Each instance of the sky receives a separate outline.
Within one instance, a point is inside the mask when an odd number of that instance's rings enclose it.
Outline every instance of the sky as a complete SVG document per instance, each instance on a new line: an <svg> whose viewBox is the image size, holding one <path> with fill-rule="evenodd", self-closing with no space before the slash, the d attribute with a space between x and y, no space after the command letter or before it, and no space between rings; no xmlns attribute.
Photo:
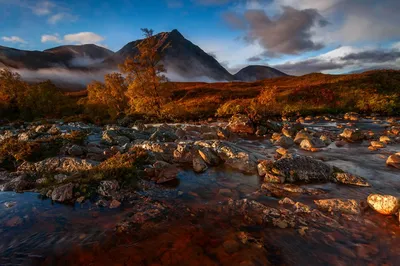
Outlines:
<svg viewBox="0 0 400 266"><path fill-rule="evenodd" d="M229 72L234 73L245 66L253 64L273 66L289 74L300 75L312 72L319 72L335 74L353 72L363 69L384 68L400 68L400 0L394 0L158 0L0 0L0 45L25 50L42 50L61 45L94 43L117 52L127 43L142 37L140 28L152 28L155 32L170 31L176 28L188 39L216 58Z"/></svg>

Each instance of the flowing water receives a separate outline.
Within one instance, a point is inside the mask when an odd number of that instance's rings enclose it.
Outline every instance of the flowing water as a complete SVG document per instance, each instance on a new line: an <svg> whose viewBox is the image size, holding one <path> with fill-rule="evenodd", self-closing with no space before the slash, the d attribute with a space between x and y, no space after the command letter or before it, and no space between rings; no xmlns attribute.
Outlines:
<svg viewBox="0 0 400 266"><path fill-rule="evenodd" d="M380 215L369 209L360 216L349 216L337 217L342 227L336 230L328 226L302 233L292 228L279 228L248 223L245 216L232 214L223 210L229 200L252 199L269 206L279 208L279 199L267 196L260 188L263 181L257 176L242 174L225 167L215 167L202 174L195 174L191 169L182 169L176 182L163 187L147 183L148 188L137 195L137 201L124 202L121 208L112 210L98 207L91 203L68 205L54 203L33 193L18 193L0 192L0 265L242 265L347 265L351 263L358 265L398 265L400 261L400 228L396 217ZM302 187L317 188L327 193L319 195L291 195L291 199L313 206L313 199L335 198L365 200L370 193L400 195L400 170L387 167L385 161L389 155L400 151L400 144L392 145L378 151L368 151L368 143L355 143L339 148L332 144L321 152L313 153L297 150L299 154L312 156L357 175L365 177L372 186L367 188L340 185L331 183L315 184L303 184ZM275 149L262 139L237 140L241 146L273 158ZM143 218L146 222L126 232L119 232L118 226L129 220ZM146 200L151 205L160 204L160 209L154 209L150 215L154 214L155 219L144 219L140 210ZM336 123L318 123L306 125L314 130L338 132ZM356 126L379 133L384 130L385 124L375 124L370 121L365 121ZM14 202L14 207L6 208L4 202Z"/></svg>

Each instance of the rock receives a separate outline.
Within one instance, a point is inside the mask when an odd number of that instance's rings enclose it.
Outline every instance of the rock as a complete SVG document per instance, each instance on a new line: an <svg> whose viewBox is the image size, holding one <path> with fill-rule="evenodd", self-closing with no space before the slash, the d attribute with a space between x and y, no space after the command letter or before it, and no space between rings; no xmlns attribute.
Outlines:
<svg viewBox="0 0 400 266"><path fill-rule="evenodd" d="M25 172L46 173L74 173L89 170L98 165L99 163L94 161L82 159L71 157L52 157L54 158L49 158L39 162L31 164L32 163L23 163L17 170Z"/></svg>
<svg viewBox="0 0 400 266"><path fill-rule="evenodd" d="M87 151L88 153L99 154L103 154L105 150L100 148L99 147L94 145L91 145L87 147Z"/></svg>
<svg viewBox="0 0 400 266"><path fill-rule="evenodd" d="M350 113L346 113L344 116L344 119L347 120L354 121L358 121L360 116L359 115L358 113L352 112L348 112Z"/></svg>
<svg viewBox="0 0 400 266"><path fill-rule="evenodd" d="M371 141L370 145L374 148L378 148L377 149L381 148L385 148L386 146L387 145L383 142L377 141Z"/></svg>
<svg viewBox="0 0 400 266"><path fill-rule="evenodd" d="M294 207L295 213L310 213L311 211L311 207L307 205L300 202L296 202L293 207Z"/></svg>
<svg viewBox="0 0 400 266"><path fill-rule="evenodd" d="M350 185L360 186L369 187L370 185L364 178L348 173L343 172L339 171L340 172L335 172L333 176L333 181L339 183Z"/></svg>
<svg viewBox="0 0 400 266"><path fill-rule="evenodd" d="M83 155L83 150L80 146L76 145L73 145L72 147L68 149L68 153L72 156L79 156Z"/></svg>
<svg viewBox="0 0 400 266"><path fill-rule="evenodd" d="M327 146L331 144L332 143L331 139L327 136L326 135L322 135L321 137L320 135L320 140L324 142L323 143Z"/></svg>
<svg viewBox="0 0 400 266"><path fill-rule="evenodd" d="M339 140L340 141L336 141L335 144L337 147L342 147L346 145L346 142Z"/></svg>
<svg viewBox="0 0 400 266"><path fill-rule="evenodd" d="M45 133L49 128L48 126L44 125L40 125L38 126L33 130L37 133Z"/></svg>
<svg viewBox="0 0 400 266"><path fill-rule="evenodd" d="M321 139L317 138L313 138L311 139L304 139L300 144L300 148L304 150L311 151L315 151L315 149L325 148L325 144Z"/></svg>
<svg viewBox="0 0 400 266"><path fill-rule="evenodd" d="M110 204L109 207L111 209L119 208L121 204L122 203L117 200L113 199Z"/></svg>
<svg viewBox="0 0 400 266"><path fill-rule="evenodd" d="M295 205L295 202L291 199L287 197L286 197L278 202L280 203L278 204L284 204Z"/></svg>
<svg viewBox="0 0 400 266"><path fill-rule="evenodd" d="M364 139L364 134L363 136L362 132L357 129L356 130L348 128L347 128L339 135L344 138L348 141L354 142L355 141L360 141Z"/></svg>
<svg viewBox="0 0 400 266"><path fill-rule="evenodd" d="M384 143L387 144L391 143L392 141L390 137L386 136L381 136L379 140L379 141Z"/></svg>
<svg viewBox="0 0 400 266"><path fill-rule="evenodd" d="M279 183L289 182L291 183L299 181L311 182L312 181L331 181L333 172L333 168L327 164L321 161L306 156L290 155L290 156L282 158L274 162L271 168L267 174L268 178L277 178L275 179L282 182Z"/></svg>
<svg viewBox="0 0 400 266"><path fill-rule="evenodd" d="M272 161L271 161L264 160L260 162L257 166L257 171L259 176L264 177L266 175L273 163Z"/></svg>
<svg viewBox="0 0 400 266"><path fill-rule="evenodd" d="M216 132L218 137L221 139L228 139L230 136L231 135L229 131L222 128L218 127Z"/></svg>
<svg viewBox="0 0 400 266"><path fill-rule="evenodd" d="M213 166L219 165L221 161L220 159L214 152L212 149L206 147L202 147L198 149L198 153L201 157L208 165Z"/></svg>
<svg viewBox="0 0 400 266"><path fill-rule="evenodd" d="M15 202L5 202L4 205L6 208L10 208L14 207L17 203Z"/></svg>
<svg viewBox="0 0 400 266"><path fill-rule="evenodd" d="M259 126L258 125L257 130L255 134L258 136L265 136L263 135L267 134L267 128L263 126Z"/></svg>
<svg viewBox="0 0 400 266"><path fill-rule="evenodd" d="M361 214L362 211L365 207L365 203L364 205L361 203L353 199L323 199L321 200L314 200L314 203L317 205L318 209L331 212L339 212L351 214Z"/></svg>
<svg viewBox="0 0 400 266"><path fill-rule="evenodd" d="M154 155L155 159L157 160L164 161L169 163L173 163L175 161L174 154L175 150L178 148L178 144L176 143L169 142L165 143L159 143L147 141L143 142L139 143L141 144L136 144L133 146L142 148L142 149L150 151L152 155Z"/></svg>
<svg viewBox="0 0 400 266"><path fill-rule="evenodd" d="M289 154L289 151L287 149L280 147L282 148L278 148L276 151L276 153L282 156L285 156Z"/></svg>
<svg viewBox="0 0 400 266"><path fill-rule="evenodd" d="M201 156L194 156L193 161L193 168L196 173L200 173L205 172L208 168L207 164L205 162L202 158Z"/></svg>
<svg viewBox="0 0 400 266"><path fill-rule="evenodd" d="M184 163L188 164L193 162L193 145L190 143L179 143L173 153L174 160L173 161L177 163Z"/></svg>
<svg viewBox="0 0 400 266"><path fill-rule="evenodd" d="M158 161L153 164L153 166L155 169L155 179L156 183L160 184L168 182L176 179L179 172L178 168L176 166L163 161Z"/></svg>
<svg viewBox="0 0 400 266"><path fill-rule="evenodd" d="M376 211L382 214L387 215L391 215L396 214L399 209L400 205L399 198L389 195L372 194L368 196L367 201L369 206Z"/></svg>
<svg viewBox="0 0 400 266"><path fill-rule="evenodd" d="M0 172L0 181L2 181L0 184L0 191L11 191L22 192L34 188L36 184L36 182L34 182L30 176L25 173L21 172L15 172L11 173L5 172Z"/></svg>
<svg viewBox="0 0 400 266"><path fill-rule="evenodd" d="M119 185L118 181L114 180L104 180L106 181L101 181L97 191L101 196L108 197L116 197L117 195L117 190L119 189Z"/></svg>
<svg viewBox="0 0 400 266"><path fill-rule="evenodd" d="M67 184L62 186L57 187L52 191L51 196L52 200L55 201L60 202L64 202L72 200L73 196L73 192L74 184L70 183Z"/></svg>
<svg viewBox="0 0 400 266"><path fill-rule="evenodd" d="M126 144L130 143L130 139L128 137L124 136L118 136L116 137L115 138L115 143L119 145L120 146L126 145Z"/></svg>
<svg viewBox="0 0 400 266"><path fill-rule="evenodd" d="M326 192L320 189L303 187L297 185L291 184L279 184L270 183L266 183L262 184L261 189L268 190L272 196L282 198L282 197L286 197L289 195L293 195L293 193L297 194L312 195L312 196L319 195L327 193Z"/></svg>
<svg viewBox="0 0 400 266"><path fill-rule="evenodd" d="M294 142L299 145L303 140L307 139L311 139L312 137L309 133L309 132L305 130L302 130L298 132L295 137Z"/></svg>
<svg viewBox="0 0 400 266"><path fill-rule="evenodd" d="M390 166L394 167L398 169L400 169L400 153L395 153L397 154L394 154L388 157L387 161L386 162L387 165Z"/></svg>
<svg viewBox="0 0 400 266"><path fill-rule="evenodd" d="M68 177L67 175L63 174L57 174L53 176L55 177L54 178L56 182L60 183L67 179Z"/></svg>
<svg viewBox="0 0 400 266"><path fill-rule="evenodd" d="M149 139L150 141L167 142L173 142L178 139L178 137L173 131L163 130L159 128L158 130L151 135Z"/></svg>
<svg viewBox="0 0 400 266"><path fill-rule="evenodd" d="M232 116L227 127L227 129L234 133L241 133L254 134L255 130L253 122L251 121L247 115L238 114L233 116Z"/></svg>
<svg viewBox="0 0 400 266"><path fill-rule="evenodd" d="M294 144L294 142L292 138L284 136L282 136L275 142L274 143L275 146L279 146L287 149L288 148L292 147Z"/></svg>
<svg viewBox="0 0 400 266"><path fill-rule="evenodd" d="M286 127L282 128L282 133L287 137L295 137L295 136L297 132L298 131L294 128L290 127Z"/></svg>

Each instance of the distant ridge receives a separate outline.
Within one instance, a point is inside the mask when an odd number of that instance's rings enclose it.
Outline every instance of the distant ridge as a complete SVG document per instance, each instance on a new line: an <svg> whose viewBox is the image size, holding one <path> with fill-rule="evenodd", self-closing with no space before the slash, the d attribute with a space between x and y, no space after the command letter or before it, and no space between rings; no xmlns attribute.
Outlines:
<svg viewBox="0 0 400 266"><path fill-rule="evenodd" d="M244 68L234 75L235 79L238 80L242 81L251 82L266 79L280 77L288 76L288 75L274 68L266 66L258 65L252 65Z"/></svg>

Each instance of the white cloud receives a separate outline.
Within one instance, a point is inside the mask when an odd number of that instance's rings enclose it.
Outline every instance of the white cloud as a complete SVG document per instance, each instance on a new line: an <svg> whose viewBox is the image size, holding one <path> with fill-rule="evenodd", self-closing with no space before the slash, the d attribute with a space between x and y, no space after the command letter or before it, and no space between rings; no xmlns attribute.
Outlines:
<svg viewBox="0 0 400 266"><path fill-rule="evenodd" d="M106 46L100 43L105 39L105 38L95 33L91 32L82 32L78 33L64 35L62 39L58 34L50 35L42 35L41 37L41 41L42 43L51 42L57 43L74 44L97 44L97 45L105 47Z"/></svg>
<svg viewBox="0 0 400 266"><path fill-rule="evenodd" d="M81 33L69 34L64 36L64 41L73 43L86 44L94 43L98 43L104 40L104 37L101 36L92 32L79 32Z"/></svg>
<svg viewBox="0 0 400 266"><path fill-rule="evenodd" d="M31 7L33 13L39 16L50 15L48 14L52 13L52 9L56 6L53 2L47 1L41 1L42 2L38 2L36 5Z"/></svg>
<svg viewBox="0 0 400 266"><path fill-rule="evenodd" d="M19 43L25 43L23 44L27 43L26 41L21 38L17 36L13 36L7 37L8 36L4 36L3 35L2 40L6 42Z"/></svg>
<svg viewBox="0 0 400 266"><path fill-rule="evenodd" d="M58 13L49 17L48 22L49 24L53 24L53 25L58 23L59 22L64 21L68 21L72 22L77 20L77 16L72 15L68 13Z"/></svg>
<svg viewBox="0 0 400 266"><path fill-rule="evenodd" d="M53 35L42 35L41 40L42 43L50 42L61 43L64 41L60 39L59 40L59 35L57 34Z"/></svg>

